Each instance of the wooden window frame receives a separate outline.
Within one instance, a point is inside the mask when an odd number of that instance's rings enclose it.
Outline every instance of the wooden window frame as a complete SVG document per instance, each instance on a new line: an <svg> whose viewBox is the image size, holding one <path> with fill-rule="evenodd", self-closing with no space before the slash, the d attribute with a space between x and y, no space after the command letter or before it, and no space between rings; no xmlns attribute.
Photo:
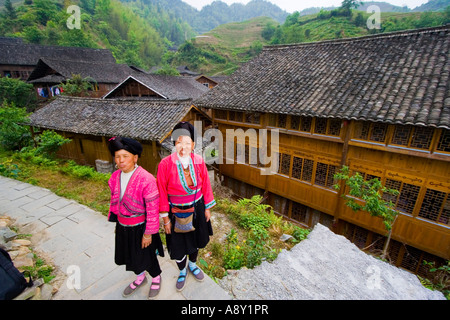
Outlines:
<svg viewBox="0 0 450 320"><path fill-rule="evenodd" d="M438 135L435 129L431 128L432 132L428 148L420 148L412 145L416 132L420 127L409 125L404 126L409 128L409 131L406 145L398 144L393 142L396 130L395 129L405 125L389 125L392 127L391 130L392 131L388 141L387 145L391 147L408 149L412 150L429 151L431 152L434 148L437 142L437 135Z"/></svg>
<svg viewBox="0 0 450 320"><path fill-rule="evenodd" d="M435 129L435 145L434 143L435 148L432 151L435 153L446 155L450 155L450 149L449 151L441 150L438 149L441 141L441 138L446 134L450 135L450 130L442 129ZM449 142L449 146L450 148L450 144Z"/></svg>

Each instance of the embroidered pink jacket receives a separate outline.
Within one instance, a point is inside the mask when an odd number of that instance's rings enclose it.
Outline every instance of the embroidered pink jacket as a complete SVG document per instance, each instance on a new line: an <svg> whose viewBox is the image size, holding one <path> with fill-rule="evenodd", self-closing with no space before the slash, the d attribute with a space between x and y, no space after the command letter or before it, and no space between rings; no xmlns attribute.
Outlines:
<svg viewBox="0 0 450 320"><path fill-rule="evenodd" d="M175 152L160 161L158 168L157 177L157 181L159 193L159 208L160 212L169 212L170 203L181 205L187 205L192 204L194 200L198 202L203 196L206 210L212 207L216 204L214 198L210 181L205 163L200 155L192 153L189 166L194 185L189 187L184 176L182 166Z"/></svg>
<svg viewBox="0 0 450 320"><path fill-rule="evenodd" d="M133 226L146 223L145 234L154 234L158 233L159 227L159 195L156 180L154 176L141 167L138 167L131 177L121 201L120 198L120 170L115 171L108 182L111 192L111 200L108 220L113 222L117 221L124 226Z"/></svg>

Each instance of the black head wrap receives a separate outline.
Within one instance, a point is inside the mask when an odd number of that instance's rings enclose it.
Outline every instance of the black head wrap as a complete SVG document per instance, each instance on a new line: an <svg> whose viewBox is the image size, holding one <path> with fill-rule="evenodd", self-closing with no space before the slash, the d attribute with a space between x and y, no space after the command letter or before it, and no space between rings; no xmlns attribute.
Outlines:
<svg viewBox="0 0 450 320"><path fill-rule="evenodd" d="M172 135L172 140L174 144L180 136L188 136L193 140L191 141L195 142L196 136L196 132L194 127L191 123L187 122L180 122L173 128Z"/></svg>
<svg viewBox="0 0 450 320"><path fill-rule="evenodd" d="M109 139L109 143L108 147L112 156L114 157L116 151L122 150L122 149L127 151L135 155L141 156L143 149L142 144L137 141L133 139L124 137L111 137L113 138Z"/></svg>

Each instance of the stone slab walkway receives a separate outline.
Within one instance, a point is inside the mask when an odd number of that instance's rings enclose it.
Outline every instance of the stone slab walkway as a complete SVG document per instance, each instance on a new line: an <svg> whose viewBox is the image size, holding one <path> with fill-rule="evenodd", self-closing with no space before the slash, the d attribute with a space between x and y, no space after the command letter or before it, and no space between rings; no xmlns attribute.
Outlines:
<svg viewBox="0 0 450 320"><path fill-rule="evenodd" d="M52 264L66 274L66 278L53 298L55 300L123 300L122 291L135 277L134 273L126 271L124 266L117 266L114 262L114 234L115 224L108 222L105 216L72 200L65 199L56 195L47 189L42 188L26 183L0 176L0 215L7 215L16 220L15 224L19 227L21 232L33 234L31 240L35 248L44 253L52 260ZM205 275L205 280L201 282L196 281L192 275L188 277L186 285L182 292L176 292L175 284L178 274L178 269L174 261L169 260L167 250L164 258L159 257L162 273L162 284L161 291L157 299L161 300L232 300L231 296L210 278ZM149 286L148 284L126 300L142 300L147 299Z"/></svg>

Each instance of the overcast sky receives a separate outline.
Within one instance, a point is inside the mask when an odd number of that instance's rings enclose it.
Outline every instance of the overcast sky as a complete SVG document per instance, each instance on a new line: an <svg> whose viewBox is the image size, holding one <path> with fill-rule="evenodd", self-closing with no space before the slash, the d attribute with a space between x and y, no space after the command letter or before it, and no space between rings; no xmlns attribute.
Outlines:
<svg viewBox="0 0 450 320"><path fill-rule="evenodd" d="M313 7L328 7L333 6L337 7L341 5L342 0L268 0L275 4L284 10L290 13L296 11L300 11L306 8ZM425 3L429 0L384 0L384 1L394 5L401 6L405 5L412 9ZM181 0L200 10L204 6L213 2L215 0ZM230 5L237 2L245 4L251 0L220 0Z"/></svg>

